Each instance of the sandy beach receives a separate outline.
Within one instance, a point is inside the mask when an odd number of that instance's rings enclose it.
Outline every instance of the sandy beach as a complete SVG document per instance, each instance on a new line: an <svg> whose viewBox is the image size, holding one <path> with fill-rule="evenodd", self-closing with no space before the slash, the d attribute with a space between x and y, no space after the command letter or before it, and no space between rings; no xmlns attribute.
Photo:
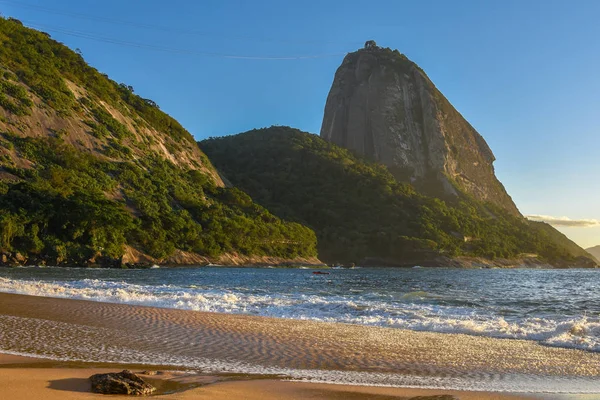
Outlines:
<svg viewBox="0 0 600 400"><path fill-rule="evenodd" d="M253 400L298 399L367 399L384 400L388 399L449 400L453 397L463 400L503 400L538 399L542 397L513 394L505 394L478 392L463 392L459 391L388 388L291 382L269 379L247 380L236 380L225 382L209 383L212 377L208 376L208 383L202 386L170 394L162 394L151 397L170 399L244 399ZM3 398L18 400L41 398L50 400L91 399L103 398L104 395L90 393L89 376L98 373L104 373L119 370L120 366L109 368L70 367L65 364L57 363L51 368L47 367L47 361L33 358L0 354L0 390ZM166 374L158 379L177 380L177 375ZM576 397L557 396L544 398L564 399Z"/></svg>
<svg viewBox="0 0 600 400"><path fill-rule="evenodd" d="M579 395L536 394L518 394L519 378L536 376L542 385L555 385L554 389L572 378L591 385L597 384L596 378L600 373L600 354L542 346L530 341L504 340L462 335L404 331L395 329L188 311L7 294L0 294L0 348L6 353L38 355L34 358L5 355L1 357L0 385L4 398L82 399L102 397L90 393L87 378L97 372L124 369L187 370L184 376L168 372L151 378L172 381L180 391L159 397L178 399L199 398L222 399L230 398L251 399L359 399L364 398L389 399L449 395L461 399L598 399L597 394ZM415 382L462 382L459 377L474 378L463 382L508 380L515 393L492 393L473 389L468 391L389 388L364 386L361 381L366 376L375 379L388 379L391 385L410 378ZM304 374L309 378L330 381L348 379L352 384L329 384L282 381L285 375L300 379Z"/></svg>

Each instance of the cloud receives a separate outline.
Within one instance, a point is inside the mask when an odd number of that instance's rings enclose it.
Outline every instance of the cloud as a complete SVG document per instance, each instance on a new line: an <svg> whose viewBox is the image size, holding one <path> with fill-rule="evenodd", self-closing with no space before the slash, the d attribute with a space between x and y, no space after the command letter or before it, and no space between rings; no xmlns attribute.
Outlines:
<svg viewBox="0 0 600 400"><path fill-rule="evenodd" d="M554 226L567 227L593 227L600 226L600 220L592 219L581 219L577 220L571 219L567 217L557 217L545 215L526 215L526 219L527 218L534 221L545 222L549 224Z"/></svg>

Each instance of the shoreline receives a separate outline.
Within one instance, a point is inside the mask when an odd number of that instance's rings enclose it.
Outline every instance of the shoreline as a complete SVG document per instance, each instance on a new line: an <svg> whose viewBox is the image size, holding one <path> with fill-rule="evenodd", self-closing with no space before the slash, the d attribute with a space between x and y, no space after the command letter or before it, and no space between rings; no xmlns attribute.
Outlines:
<svg viewBox="0 0 600 400"><path fill-rule="evenodd" d="M202 374L183 374L168 370L159 370L157 376L140 375L145 379L159 388L159 393L150 397L165 399L194 399L198 398L216 400L236 398L254 400L299 399L332 399L430 400L540 400L592 400L592 395L550 395L465 391L433 389L397 388L322 383L311 383L261 377L238 376L230 377ZM52 362L49 367L47 360L31 357L10 355L0 352L0 392L15 400L24 400L32 398L42 398L50 400L91 399L103 398L103 395L91 393L88 378L93 374L119 371L131 367L126 365L100 366L73 365L63 362ZM142 368L133 371L140 374Z"/></svg>
<svg viewBox="0 0 600 400"><path fill-rule="evenodd" d="M33 354L56 359L91 360L70 362L35 359L28 364L18 362L10 368L2 361L3 374L9 369L51 371L59 369L65 374L92 368L172 369L200 371L199 376L230 376L260 378L286 375L294 379L326 380L334 383L301 383L301 385L325 385L327 391L350 390L354 393L359 388L385 392L404 393L408 389L382 386L422 386L441 385L436 393L458 392L466 400L464 393L487 393L481 399L503 398L512 392L533 392L516 398L575 399L595 398L584 395L534 394L540 392L582 387L580 392L600 393L600 353L543 346L533 342L513 339L495 339L457 334L405 331L399 329L203 312L10 294L0 294L0 351ZM274 381L269 386L287 390L294 383ZM537 381L537 389L526 386L530 377ZM458 391L442 388L454 384ZM214 385L234 385L229 382Z"/></svg>
<svg viewBox="0 0 600 400"><path fill-rule="evenodd" d="M434 265L428 262L417 262L408 264L396 265L372 264L356 265L355 267L337 266L322 264L285 263L275 264L245 264L241 265L231 264L214 264L210 263L206 264L166 264L162 263L150 264L132 264L117 266L79 265L74 264L64 265L24 265L16 264L12 265L0 263L0 269L27 268L56 268L90 270L98 270L102 269L113 270L145 270L158 268L165 269L194 269L199 268L242 269L304 269L317 270L322 269L329 270L378 269L393 269L404 270L416 268L433 270L437 269L476 270L482 269L499 270L600 270L600 265L596 267L574 266L568 267L554 266L551 264L533 264L525 265L493 263L486 264L472 263L436 264Z"/></svg>
<svg viewBox="0 0 600 400"><path fill-rule="evenodd" d="M336 263L320 260L317 256L288 259L270 256L247 256L234 253L227 253L217 257L209 257L194 253L177 250L170 256L162 259L157 259L147 255L130 246L126 246L124 255L119 259L110 259L104 258L84 263L74 262L64 262L60 264L47 264L48 260L42 260L19 254L0 254L0 267L19 267L40 265L51 267L130 269L149 269L156 265L162 268L195 267L250 268L331 268ZM570 260L543 260L534 255L527 255L510 258L497 258L493 259L471 255L462 255L450 257L438 253L427 256L415 257L407 261L372 257L368 257L352 262L347 260L340 265L344 266L355 265L361 268L411 268L418 266L425 268L492 269L600 269L600 265L595 259L580 257Z"/></svg>

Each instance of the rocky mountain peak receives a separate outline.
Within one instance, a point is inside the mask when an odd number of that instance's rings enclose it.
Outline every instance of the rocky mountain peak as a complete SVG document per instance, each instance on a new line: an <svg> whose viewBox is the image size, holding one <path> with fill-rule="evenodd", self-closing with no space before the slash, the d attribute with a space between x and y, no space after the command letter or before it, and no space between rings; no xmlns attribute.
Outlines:
<svg viewBox="0 0 600 400"><path fill-rule="evenodd" d="M365 47L346 56L337 71L326 104L320 136L327 140L387 166L397 179L413 183L418 188L432 194L443 196L456 196L462 191L481 201L493 203L515 214L520 215L516 206L494 174L494 155L482 136L470 125L433 84L424 71L397 50L379 47L372 40L365 42Z"/></svg>

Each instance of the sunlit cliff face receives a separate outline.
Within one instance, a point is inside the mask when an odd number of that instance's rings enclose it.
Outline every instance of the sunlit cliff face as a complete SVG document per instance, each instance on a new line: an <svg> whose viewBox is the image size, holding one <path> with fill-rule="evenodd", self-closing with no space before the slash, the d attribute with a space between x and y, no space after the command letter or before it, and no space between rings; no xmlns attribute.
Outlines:
<svg viewBox="0 0 600 400"><path fill-rule="evenodd" d="M320 137L387 165L397 178L419 185L431 191L442 192L448 195L456 195L457 189L466 192L479 200L495 203L514 214L519 214L516 206L494 174L494 155L482 136L470 125L439 91L419 67L398 52L376 47L370 47L347 55L337 72L327 100Z"/></svg>

